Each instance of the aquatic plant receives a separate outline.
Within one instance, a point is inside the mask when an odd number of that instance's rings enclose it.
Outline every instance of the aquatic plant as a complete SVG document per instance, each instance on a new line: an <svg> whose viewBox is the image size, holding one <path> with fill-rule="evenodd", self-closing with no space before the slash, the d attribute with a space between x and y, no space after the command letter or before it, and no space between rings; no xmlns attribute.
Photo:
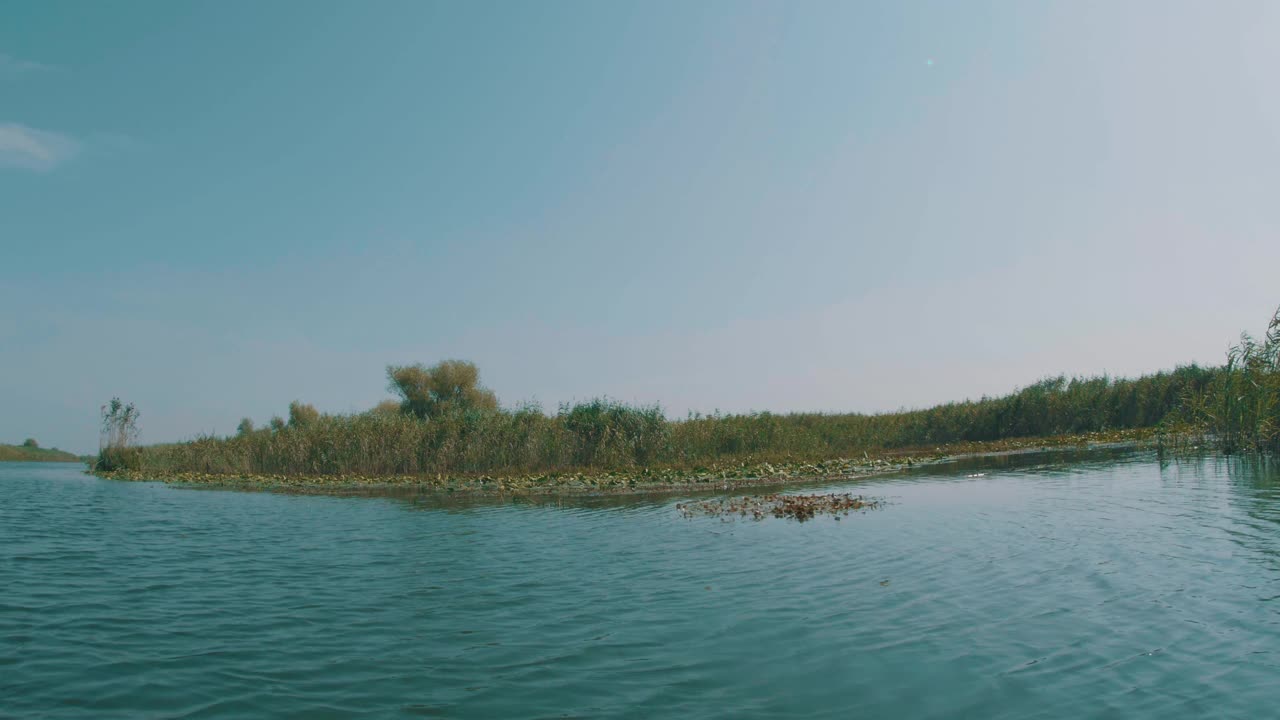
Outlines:
<svg viewBox="0 0 1280 720"><path fill-rule="evenodd" d="M1264 337L1259 341L1248 333L1242 333L1239 343L1228 349L1226 366L1202 389L1188 393L1182 407L1167 422L1168 426L1184 433L1190 431L1210 439L1225 453L1245 451L1280 453L1280 307L1271 318Z"/></svg>
<svg viewBox="0 0 1280 720"><path fill-rule="evenodd" d="M643 407L631 407L607 398L599 398L574 405L564 404L560 406L558 420L574 438L573 453L574 463L585 467L636 464L644 465L661 456L667 448L671 433L670 426L659 406Z"/></svg>
<svg viewBox="0 0 1280 720"><path fill-rule="evenodd" d="M812 519L819 515L832 515L836 521L854 511L863 511L880 507L881 501L845 493L804 495L774 494L725 498L721 499L677 504L675 508L686 517L706 516L730 519L736 517L762 520L768 517L793 519L802 522Z"/></svg>
<svg viewBox="0 0 1280 720"><path fill-rule="evenodd" d="M381 402L374 410L346 415L323 414L308 404L291 403L288 423L277 416L262 430L244 422L233 437L202 436L186 442L147 447L138 460L141 468L158 476L189 472L231 475L382 476L426 476L627 471L677 468L694 475L713 466L804 463L859 457L870 452L1070 434L1102 433L1155 426L1188 394L1203 389L1220 370L1191 366L1134 379L1055 377L1002 397L950 403L931 408L875 414L768 413L696 415L669 421L658 406L631 406L605 397L562 406L550 416L534 403L501 409L491 391L479 386L479 374L470 363L450 361L432 366L389 367L388 374L401 399Z"/></svg>
<svg viewBox="0 0 1280 720"><path fill-rule="evenodd" d="M116 397L100 409L102 422L100 436L100 444L96 467L103 470L136 469L141 467L142 451L136 444L139 433L137 424L140 414L133 403L126 404Z"/></svg>

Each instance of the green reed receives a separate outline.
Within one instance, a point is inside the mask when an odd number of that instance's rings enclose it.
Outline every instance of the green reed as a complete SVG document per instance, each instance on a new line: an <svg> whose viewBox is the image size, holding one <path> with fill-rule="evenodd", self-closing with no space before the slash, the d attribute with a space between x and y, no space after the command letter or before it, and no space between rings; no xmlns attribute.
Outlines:
<svg viewBox="0 0 1280 720"><path fill-rule="evenodd" d="M413 403L383 403L369 412L346 415L321 414L298 402L291 406L287 423L277 419L261 429L244 421L233 437L200 436L193 441L145 447L135 468L151 473L196 472L225 474L388 475L526 472L655 467L697 467L727 460L760 461L853 457L872 450L935 446L954 442L995 440L1150 427L1162 421L1186 396L1195 396L1219 380L1220 371L1193 365L1134 379L1052 377L1006 396L945 404L933 408L874 414L768 413L697 415L669 421L658 406L634 407L605 398L560 407L554 415L530 405L504 410L490 403L441 405L425 418Z"/></svg>
<svg viewBox="0 0 1280 720"><path fill-rule="evenodd" d="M1170 427L1207 436L1225 453L1245 451L1280 453L1280 309L1276 310L1261 341L1244 332L1239 343L1229 349L1226 364L1202 390L1190 393L1182 407L1167 420Z"/></svg>

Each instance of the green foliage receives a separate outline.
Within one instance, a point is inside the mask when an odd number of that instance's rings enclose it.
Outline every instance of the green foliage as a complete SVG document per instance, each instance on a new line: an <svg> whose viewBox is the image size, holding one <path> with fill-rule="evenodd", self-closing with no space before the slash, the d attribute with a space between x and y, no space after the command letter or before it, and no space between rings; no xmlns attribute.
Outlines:
<svg viewBox="0 0 1280 720"><path fill-rule="evenodd" d="M882 414L761 413L701 416L671 421L656 407L633 407L605 398L561 407L550 417L534 404L501 410L491 392L478 388L478 375L469 363L444 363L433 367L390 368L393 385L402 388L402 401L352 415L327 415L299 402L290 406L290 423L274 417L267 430L242 432L230 438L204 437L188 442L146 448L141 469L158 474L183 471L231 474L429 475L463 473L517 473L666 466L694 468L719 461L762 461L856 457L869 450L935 446L958 441L976 441L1149 427L1159 423L1184 397L1205 390L1223 371L1191 366L1134 379L1052 377L1006 396Z"/></svg>
<svg viewBox="0 0 1280 720"><path fill-rule="evenodd" d="M251 418L245 417L240 422L237 427L237 435L245 435L253 433L255 429L254 421Z"/></svg>
<svg viewBox="0 0 1280 720"><path fill-rule="evenodd" d="M459 360L445 360L429 368L421 364L405 366L387 366L388 389L401 396L401 410L422 419L436 418L451 414L478 411L496 411L498 407L497 399L493 392L479 385L479 371L473 363Z"/></svg>
<svg viewBox="0 0 1280 720"><path fill-rule="evenodd" d="M29 445L25 442L21 445L14 445L0 444L0 462L12 461L23 462L76 462L81 459L70 453L53 448L47 449Z"/></svg>
<svg viewBox="0 0 1280 720"><path fill-rule="evenodd" d="M140 466L142 452L136 445L139 432L137 422L140 414L133 403L125 404L117 397L101 407L101 418L100 447L96 467L105 470L136 469Z"/></svg>
<svg viewBox="0 0 1280 720"><path fill-rule="evenodd" d="M282 431L286 426L284 419L278 415L272 417L269 422L269 429L274 432Z"/></svg>
<svg viewBox="0 0 1280 720"><path fill-rule="evenodd" d="M401 413L401 402L393 400L384 400L371 409L369 413L378 415L391 416L397 415Z"/></svg>
<svg viewBox="0 0 1280 720"><path fill-rule="evenodd" d="M1271 319L1264 337L1260 342L1247 333L1243 333L1239 343L1228 350L1226 366L1202 391L1190 393L1182 410L1172 421L1183 427L1192 428L1212 437L1223 452L1253 451L1280 454L1280 307Z"/></svg>
<svg viewBox="0 0 1280 720"><path fill-rule="evenodd" d="M667 448L671 433L669 424L658 406L636 408L603 398L572 406L561 405L558 420L574 437L573 456L577 465L612 467L634 464L644 465L661 456Z"/></svg>
<svg viewBox="0 0 1280 720"><path fill-rule="evenodd" d="M39 448L39 443L33 438L26 438L22 444L22 446L26 448L37 449Z"/></svg>
<svg viewBox="0 0 1280 720"><path fill-rule="evenodd" d="M290 403L288 410L289 419L288 423L290 427L304 427L314 423L320 418L320 414L316 408L312 405L300 402L296 400Z"/></svg>

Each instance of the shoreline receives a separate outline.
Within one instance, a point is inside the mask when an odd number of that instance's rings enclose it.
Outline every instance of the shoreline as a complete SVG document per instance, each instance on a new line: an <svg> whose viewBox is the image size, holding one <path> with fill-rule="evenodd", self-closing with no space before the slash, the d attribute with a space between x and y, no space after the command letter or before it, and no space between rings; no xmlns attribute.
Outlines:
<svg viewBox="0 0 1280 720"><path fill-rule="evenodd" d="M862 479L969 458L1019 454L1070 448L1139 447L1155 443L1155 428L1044 437L956 443L938 446L865 452L862 458L758 461L740 460L685 467L636 468L613 470L580 469L546 473L367 476L356 473L333 475L275 474L222 474L191 472L161 473L145 471L85 471L100 478L124 481L157 482L187 488L281 492L295 494L346 495L418 493L445 497L572 496L658 494L786 486Z"/></svg>

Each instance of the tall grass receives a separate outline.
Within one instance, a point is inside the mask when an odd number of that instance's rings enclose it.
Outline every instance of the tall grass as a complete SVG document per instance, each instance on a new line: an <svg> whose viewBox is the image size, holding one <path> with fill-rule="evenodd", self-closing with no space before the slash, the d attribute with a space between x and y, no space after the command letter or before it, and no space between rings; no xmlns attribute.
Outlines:
<svg viewBox="0 0 1280 720"><path fill-rule="evenodd" d="M426 418L412 402L384 403L366 413L335 415L317 413L298 402L291 406L289 423L276 419L260 430L244 422L233 437L201 437L189 442L146 447L138 469L159 474L182 471L231 474L286 474L427 475L457 473L552 472L578 468L608 469L659 466L695 467L725 460L825 459L860 455L863 451L938 445L958 441L979 441L1156 426L1186 396L1202 392L1218 378L1219 371L1193 365L1135 379L1053 377L1006 396L946 404L927 409L878 414L760 413L690 417L671 422L658 407L633 407L604 398L561 407L551 416L534 405L502 410L486 402L433 407Z"/></svg>
<svg viewBox="0 0 1280 720"><path fill-rule="evenodd" d="M140 413L133 403L126 404L117 397L101 407L101 424L99 451L95 467L104 470L138 469L142 466L143 452L137 443L139 433L138 424Z"/></svg>
<svg viewBox="0 0 1280 720"><path fill-rule="evenodd" d="M1226 364L1203 390L1189 394L1180 412L1171 417L1171 422L1197 430L1211 437L1223 452L1255 451L1280 454L1280 307L1270 321L1266 333L1261 342L1247 333L1242 334L1239 343L1229 349Z"/></svg>

